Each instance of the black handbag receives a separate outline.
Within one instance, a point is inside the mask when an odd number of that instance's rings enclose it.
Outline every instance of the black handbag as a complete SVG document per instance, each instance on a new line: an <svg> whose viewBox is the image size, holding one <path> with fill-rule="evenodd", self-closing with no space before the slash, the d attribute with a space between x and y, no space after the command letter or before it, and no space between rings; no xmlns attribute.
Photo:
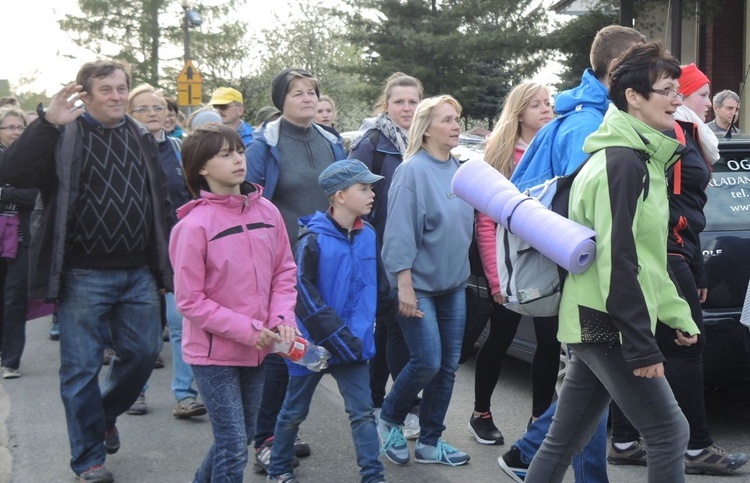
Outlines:
<svg viewBox="0 0 750 483"><path fill-rule="evenodd" d="M483 331L493 311L491 292L482 264L476 237L476 223L474 223L474 231L469 251L469 261L471 273L466 288L466 321L459 363L463 363L473 354L475 345Z"/></svg>

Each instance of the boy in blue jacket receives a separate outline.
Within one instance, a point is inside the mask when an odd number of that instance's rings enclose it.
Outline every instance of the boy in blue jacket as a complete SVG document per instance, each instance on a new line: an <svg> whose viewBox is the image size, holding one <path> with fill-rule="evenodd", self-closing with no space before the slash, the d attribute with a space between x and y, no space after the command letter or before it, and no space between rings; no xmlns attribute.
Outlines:
<svg viewBox="0 0 750 483"><path fill-rule="evenodd" d="M300 424L306 419L315 389L324 373L330 373L336 380L349 416L362 483L385 482L383 465L379 460L379 444L371 397L367 362L375 353L373 331L377 306L389 307L387 301L392 298L380 260L375 229L360 218L371 212L374 199L372 184L384 178L370 172L360 160L348 159L333 163L320 174L319 182L331 205L327 213L318 212L300 219L301 230L295 252L298 269L298 294L296 310L298 326L304 337L325 348L331 353L330 368L317 374L298 364L289 364L289 381L284 402L277 421L268 472L269 480L290 483L298 482L293 473L294 442Z"/></svg>

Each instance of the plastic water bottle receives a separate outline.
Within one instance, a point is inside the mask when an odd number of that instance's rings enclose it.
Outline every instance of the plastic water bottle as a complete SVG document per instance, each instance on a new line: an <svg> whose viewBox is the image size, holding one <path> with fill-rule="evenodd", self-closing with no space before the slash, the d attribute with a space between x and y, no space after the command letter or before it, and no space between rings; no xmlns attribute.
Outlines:
<svg viewBox="0 0 750 483"><path fill-rule="evenodd" d="M275 342L272 351L290 360L295 363L305 366L311 371L318 372L328 367L328 360L331 356L327 350L308 341L301 336L297 336L292 343L279 342Z"/></svg>

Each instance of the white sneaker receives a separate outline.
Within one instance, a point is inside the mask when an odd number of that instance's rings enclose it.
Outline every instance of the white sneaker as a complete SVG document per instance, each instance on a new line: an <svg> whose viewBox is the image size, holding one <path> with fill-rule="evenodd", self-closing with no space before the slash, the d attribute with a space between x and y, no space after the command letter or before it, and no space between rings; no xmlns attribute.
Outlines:
<svg viewBox="0 0 750 483"><path fill-rule="evenodd" d="M414 406L411 410L407 415L404 422L403 429L403 434L406 439L410 440L414 440L419 438L421 430L419 420L419 406Z"/></svg>

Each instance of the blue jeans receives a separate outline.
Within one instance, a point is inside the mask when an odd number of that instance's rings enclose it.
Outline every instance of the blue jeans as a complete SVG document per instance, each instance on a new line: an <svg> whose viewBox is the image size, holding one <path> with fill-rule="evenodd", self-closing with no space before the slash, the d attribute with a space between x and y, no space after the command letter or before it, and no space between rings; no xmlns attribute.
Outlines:
<svg viewBox="0 0 750 483"><path fill-rule="evenodd" d="M418 293L418 307L424 314L423 318L411 318L399 316L399 322L410 352L410 360L398 376L384 402L380 417L387 422L394 424L402 424L420 390L424 390L420 406L420 441L426 445L435 445L445 429L444 420L451 398L462 345L466 314L466 303L465 288L462 287L451 292L432 296Z"/></svg>
<svg viewBox="0 0 750 483"><path fill-rule="evenodd" d="M197 398L197 392L192 386L194 378L193 370L190 365L184 362L182 354L182 322L183 318L177 309L173 292L165 294L166 316L172 348L173 375L171 387L176 400L176 402L188 397Z"/></svg>
<svg viewBox="0 0 750 483"><path fill-rule="evenodd" d="M256 430L254 447L259 448L266 439L274 435L277 418L283 404L287 388L289 373L285 360L277 354L268 354L264 360L263 364L265 368L265 382L261 404L258 416L258 422Z"/></svg>
<svg viewBox="0 0 750 483"><path fill-rule="evenodd" d="M103 444L105 429L113 427L117 417L126 411L135 401L152 372L156 358L162 347L158 293L154 276L147 267L142 268L97 270L72 268L64 271L62 277L61 300L58 305L58 319L61 330L60 340L61 366L60 370L61 394L65 410L72 457L71 466L77 475L94 465L103 464L106 456ZM100 389L98 377L102 364L104 346L101 325L107 325L117 357L112 360L103 384Z"/></svg>
<svg viewBox="0 0 750 483"><path fill-rule="evenodd" d="M647 447L648 481L684 482L684 456L689 435L688 425L664 377L650 379L634 376L623 358L620 344L571 344L573 355L565 378L552 424L544 442L534 458L525 479L526 483L561 482L574 454L580 451L593 435L610 401L613 397L643 437Z"/></svg>
<svg viewBox="0 0 750 483"><path fill-rule="evenodd" d="M344 399L345 409L348 414L362 483L384 481L384 466L378 459L380 449L376 424L374 419L369 382L369 370L366 362L351 364L332 365L326 371L300 376L290 376L283 405L276 424L268 474L273 477L293 472L294 442L297 435L299 426L307 417L314 392L323 375L328 373L336 380L340 392Z"/></svg>
<svg viewBox="0 0 750 483"><path fill-rule="evenodd" d="M194 477L194 483L216 482L229 483L242 483L244 471L248 461L248 447L253 437L264 384L264 367L250 367L203 365L191 365L197 385L208 411L214 437L214 441Z"/></svg>
<svg viewBox="0 0 750 483"><path fill-rule="evenodd" d="M580 453L575 455L572 462L576 483L608 483L606 463L607 435L607 429L608 411L605 411L593 436ZM520 450L522 462L528 464L532 461L548 432L557 406L556 400L528 429L522 438L513 443Z"/></svg>

